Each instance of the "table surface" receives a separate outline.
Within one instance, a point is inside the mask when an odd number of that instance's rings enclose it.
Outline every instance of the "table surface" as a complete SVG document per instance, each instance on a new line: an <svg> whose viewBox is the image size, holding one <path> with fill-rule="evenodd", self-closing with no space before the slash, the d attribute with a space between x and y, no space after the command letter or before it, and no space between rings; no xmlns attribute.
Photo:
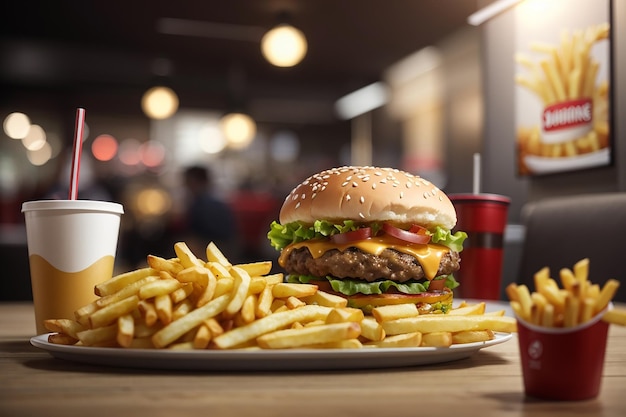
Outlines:
<svg viewBox="0 0 626 417"><path fill-rule="evenodd" d="M34 316L31 303L0 303L0 416L62 416L195 415L225 416L230 415L278 416L403 416L427 415L480 416L569 416L573 415L598 416L626 416L626 328L617 326L610 327L601 393L597 399L577 402L555 402L534 399L524 396L519 357L517 335L507 342L481 350L469 358L442 364L390 369L339 371L235 372L174 371L105 367L60 360L30 345L29 340L34 331Z"/></svg>

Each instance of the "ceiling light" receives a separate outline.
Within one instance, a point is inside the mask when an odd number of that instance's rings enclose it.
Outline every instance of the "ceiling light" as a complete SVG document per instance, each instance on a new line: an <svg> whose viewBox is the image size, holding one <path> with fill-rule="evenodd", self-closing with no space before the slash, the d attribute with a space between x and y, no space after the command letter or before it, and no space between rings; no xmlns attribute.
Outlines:
<svg viewBox="0 0 626 417"><path fill-rule="evenodd" d="M486 21L492 18L518 3L523 0L498 0L479 10L468 17L468 23L474 26L479 26Z"/></svg>
<svg viewBox="0 0 626 417"><path fill-rule="evenodd" d="M387 86L381 82L375 82L338 99L335 104L335 109L339 116L344 120L353 119L360 115L367 113L377 108L385 105L388 101L389 93Z"/></svg>
<svg viewBox="0 0 626 417"><path fill-rule="evenodd" d="M250 145L256 134L256 123L251 117L243 113L228 113L220 121L220 126L224 135L225 136L229 147L236 149L242 149Z"/></svg>
<svg viewBox="0 0 626 417"><path fill-rule="evenodd" d="M141 105L144 112L149 118L159 120L168 118L175 114L178 109L179 103L178 97L174 91L168 87L158 86L146 91L142 98Z"/></svg>
<svg viewBox="0 0 626 417"><path fill-rule="evenodd" d="M307 50L307 42L303 33L293 26L286 24L280 24L267 32L263 37L261 41L261 49L264 57L272 64L279 67L291 67L299 63L305 57Z"/></svg>

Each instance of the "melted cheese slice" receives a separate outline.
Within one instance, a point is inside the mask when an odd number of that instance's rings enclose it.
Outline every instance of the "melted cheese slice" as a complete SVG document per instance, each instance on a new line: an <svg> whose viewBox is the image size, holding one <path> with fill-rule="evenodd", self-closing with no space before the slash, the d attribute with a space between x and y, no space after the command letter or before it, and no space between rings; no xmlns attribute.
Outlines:
<svg viewBox="0 0 626 417"><path fill-rule="evenodd" d="M375 255L379 255L387 248L395 250L415 257L424 270L425 275L428 280L432 280L436 275L442 258L444 254L449 252L449 248L445 246L437 244L416 244L397 239L388 235L382 235L359 241L356 241L344 244L336 244L328 240L310 240L296 243L289 245L283 249L278 260L279 264L284 267L287 259L291 251L298 248L307 247L314 258L319 258L326 252L333 249L336 249L342 252L351 247L357 248L361 251Z"/></svg>

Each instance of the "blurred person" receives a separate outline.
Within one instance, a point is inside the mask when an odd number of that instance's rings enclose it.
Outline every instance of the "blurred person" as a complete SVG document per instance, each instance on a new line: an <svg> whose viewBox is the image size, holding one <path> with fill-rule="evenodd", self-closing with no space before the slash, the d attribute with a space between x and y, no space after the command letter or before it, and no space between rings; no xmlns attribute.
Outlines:
<svg viewBox="0 0 626 417"><path fill-rule="evenodd" d="M204 259L206 246L210 242L214 242L226 257L235 260L238 256L238 244L237 229L234 215L229 205L215 194L211 172L203 166L195 165L184 169L183 178L186 192L187 192L185 209L183 213L184 217L180 221L182 228L181 237L196 255Z"/></svg>

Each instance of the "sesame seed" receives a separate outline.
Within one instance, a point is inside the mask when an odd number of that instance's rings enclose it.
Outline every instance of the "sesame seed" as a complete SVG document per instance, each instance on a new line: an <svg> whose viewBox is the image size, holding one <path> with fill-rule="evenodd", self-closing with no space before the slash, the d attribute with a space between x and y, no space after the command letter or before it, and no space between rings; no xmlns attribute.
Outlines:
<svg viewBox="0 0 626 417"><path fill-rule="evenodd" d="M404 192L400 192L400 198L401 200L404 196Z"/></svg>
<svg viewBox="0 0 626 417"><path fill-rule="evenodd" d="M346 181L342 183L341 186L344 187L349 184L349 181Z"/></svg>
<svg viewBox="0 0 626 417"><path fill-rule="evenodd" d="M359 186L358 185L358 183L356 182L352 182L352 186L355 187Z"/></svg>
<svg viewBox="0 0 626 417"><path fill-rule="evenodd" d="M376 183L372 183L372 189L376 189Z"/></svg>
<svg viewBox="0 0 626 417"><path fill-rule="evenodd" d="M346 201L350 201L351 199L351 197L348 193L346 196Z"/></svg>
<svg viewBox="0 0 626 417"><path fill-rule="evenodd" d="M362 205L365 201L365 199L362 195L360 198L360 202Z"/></svg>
<svg viewBox="0 0 626 417"><path fill-rule="evenodd" d="M296 209L300 207L301 203L302 202L298 202L295 207Z"/></svg>
<svg viewBox="0 0 626 417"><path fill-rule="evenodd" d="M364 214L363 213L359 213L359 217L363 219L365 218Z"/></svg>
<svg viewBox="0 0 626 417"><path fill-rule="evenodd" d="M318 193L314 192L311 197L311 199L315 199L315 198L317 194Z"/></svg>

